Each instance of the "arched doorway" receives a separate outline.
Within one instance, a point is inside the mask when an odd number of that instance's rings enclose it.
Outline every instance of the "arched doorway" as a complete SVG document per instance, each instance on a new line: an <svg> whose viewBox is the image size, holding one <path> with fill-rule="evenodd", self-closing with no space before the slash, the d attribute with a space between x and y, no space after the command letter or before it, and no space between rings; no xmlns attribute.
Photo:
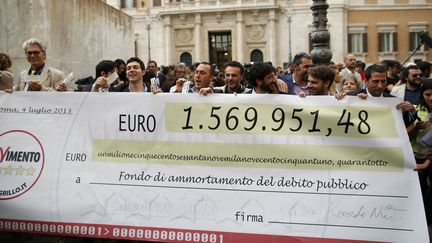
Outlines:
<svg viewBox="0 0 432 243"><path fill-rule="evenodd" d="M262 51L258 49L255 49L251 52L250 57L250 62L263 62L263 55Z"/></svg>
<svg viewBox="0 0 432 243"><path fill-rule="evenodd" d="M188 66L191 66L192 64L192 56L189 52L185 52L181 54L180 57L180 62L184 63Z"/></svg>

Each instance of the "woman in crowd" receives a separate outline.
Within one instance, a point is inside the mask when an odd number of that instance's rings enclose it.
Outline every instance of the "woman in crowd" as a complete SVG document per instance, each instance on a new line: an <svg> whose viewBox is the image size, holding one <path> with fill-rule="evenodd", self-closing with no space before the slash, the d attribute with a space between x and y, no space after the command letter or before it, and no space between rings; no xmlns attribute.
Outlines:
<svg viewBox="0 0 432 243"><path fill-rule="evenodd" d="M343 79L342 82L342 91L343 93L347 93L353 91L358 90L360 89L360 85L358 81L356 79L354 75L350 75Z"/></svg>
<svg viewBox="0 0 432 243"><path fill-rule="evenodd" d="M121 92L126 92L130 89L128 89L129 84L128 80L126 76L126 66L125 62L121 59L116 59L114 62L117 69L117 73L119 77L117 81L116 81L111 84L110 91Z"/></svg>
<svg viewBox="0 0 432 243"><path fill-rule="evenodd" d="M0 53L0 90L3 90L7 89L11 90L13 86L14 76L8 69L12 66L12 63L10 58L7 54L3 53Z"/></svg>
<svg viewBox="0 0 432 243"><path fill-rule="evenodd" d="M432 79L425 79L423 82L419 104L417 112L418 121L409 126L407 130L411 140L411 144L416 161L416 166L413 170L418 171L421 189L423 197L428 225L432 224L432 209L431 211L432 203L432 193L430 182L432 182L431 164L432 154Z"/></svg>
<svg viewBox="0 0 432 243"><path fill-rule="evenodd" d="M328 67L332 68L335 72L335 77L329 90L329 91L331 95L335 95L339 93L338 86L339 88L342 77L340 74L340 70L337 65L333 64Z"/></svg>

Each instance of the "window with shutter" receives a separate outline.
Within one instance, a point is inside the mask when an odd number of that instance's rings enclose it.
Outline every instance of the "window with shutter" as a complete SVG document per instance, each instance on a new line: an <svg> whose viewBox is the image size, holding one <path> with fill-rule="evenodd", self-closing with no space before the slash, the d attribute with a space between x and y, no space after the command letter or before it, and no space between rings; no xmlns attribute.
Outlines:
<svg viewBox="0 0 432 243"><path fill-rule="evenodd" d="M353 34L348 34L348 53L352 53L353 52L352 47L352 42Z"/></svg>
<svg viewBox="0 0 432 243"><path fill-rule="evenodd" d="M415 32L410 32L409 35L409 51L412 51L410 52L414 51L417 45L416 34Z"/></svg>
<svg viewBox="0 0 432 243"><path fill-rule="evenodd" d="M428 51L430 47L428 46L430 45L425 44L423 45L424 51ZM429 37L429 32L427 32L426 33Z"/></svg>
<svg viewBox="0 0 432 243"><path fill-rule="evenodd" d="M354 53L359 56L361 56L367 52L367 42L366 38L367 28L367 24L361 23L355 23L348 25L348 53Z"/></svg>
<svg viewBox="0 0 432 243"><path fill-rule="evenodd" d="M393 32L392 35L392 45L389 49L391 50L389 51L396 52L398 51L398 45L397 32Z"/></svg>
<svg viewBox="0 0 432 243"><path fill-rule="evenodd" d="M394 32L390 33L388 32L386 33L379 33L378 36L379 52L385 53L389 53L396 52L397 50L397 34Z"/></svg>
<svg viewBox="0 0 432 243"><path fill-rule="evenodd" d="M359 54L360 53L364 53L363 42L363 37L362 33L350 33L348 38L349 38L348 42L349 50L350 53L355 53Z"/></svg>
<svg viewBox="0 0 432 243"><path fill-rule="evenodd" d="M389 22L383 22L381 23L377 23L378 31L378 54L380 58L387 59L395 59L396 57L397 52L398 48L398 42L397 29L398 25L397 23Z"/></svg>
<svg viewBox="0 0 432 243"><path fill-rule="evenodd" d="M134 0L121 0L121 3L120 4L121 8L135 8L136 6L136 1Z"/></svg>
<svg viewBox="0 0 432 243"><path fill-rule="evenodd" d="M421 32L425 32L427 33L429 22L423 21L425 22L414 21L416 22L408 22L409 38L409 49L411 52L414 51L421 42L420 34ZM423 52L427 51L429 50L429 46L427 45L422 45L418 51Z"/></svg>
<svg viewBox="0 0 432 243"><path fill-rule="evenodd" d="M362 35L363 43L362 42L363 46L363 50L362 48L363 53L367 53L368 51L368 46L367 37L367 33L363 33Z"/></svg>
<svg viewBox="0 0 432 243"><path fill-rule="evenodd" d="M384 33L378 33L378 51L380 52L384 52Z"/></svg>
<svg viewBox="0 0 432 243"><path fill-rule="evenodd" d="M154 7L159 6L161 6L161 0L153 0L153 5Z"/></svg>

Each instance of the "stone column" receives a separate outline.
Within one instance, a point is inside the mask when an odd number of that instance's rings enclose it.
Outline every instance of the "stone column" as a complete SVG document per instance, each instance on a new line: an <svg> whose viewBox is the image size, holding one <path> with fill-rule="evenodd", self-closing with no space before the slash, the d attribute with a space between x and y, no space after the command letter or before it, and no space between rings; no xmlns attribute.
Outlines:
<svg viewBox="0 0 432 243"><path fill-rule="evenodd" d="M329 6L326 2L326 0L313 0L313 5L312 3L311 9L313 13L313 24L315 28L311 35L311 40L313 44L313 48L311 52L312 59L314 64L328 64L332 58L332 54L329 47L330 35L327 29L327 10Z"/></svg>
<svg viewBox="0 0 432 243"><path fill-rule="evenodd" d="M174 64L177 62L173 62L172 57L172 48L171 48L173 41L172 37L171 22L170 16L165 16L164 19L165 40L165 65Z"/></svg>
<svg viewBox="0 0 432 243"><path fill-rule="evenodd" d="M268 47L269 52L268 59L267 61L271 61L275 66L276 54L276 31L275 20L276 22L275 11L273 10L269 10L269 16L268 31L269 43L268 41L269 49ZM264 61L266 61L265 58Z"/></svg>
<svg viewBox="0 0 432 243"><path fill-rule="evenodd" d="M288 26L288 63L292 61L292 25L291 27L292 22L292 18L294 14L292 4L293 0L287 0L287 5L283 12L286 18Z"/></svg>
<svg viewBox="0 0 432 243"><path fill-rule="evenodd" d="M201 39L201 16L198 12L195 16L195 20L194 39L194 49L193 62L202 61L201 58L201 43L203 43L203 41Z"/></svg>
<svg viewBox="0 0 432 243"><path fill-rule="evenodd" d="M243 17L243 13L242 11L238 11L237 14L236 26L237 30L237 41L236 39L237 50L236 61L241 62L239 63L244 63L244 28L243 24L244 22Z"/></svg>

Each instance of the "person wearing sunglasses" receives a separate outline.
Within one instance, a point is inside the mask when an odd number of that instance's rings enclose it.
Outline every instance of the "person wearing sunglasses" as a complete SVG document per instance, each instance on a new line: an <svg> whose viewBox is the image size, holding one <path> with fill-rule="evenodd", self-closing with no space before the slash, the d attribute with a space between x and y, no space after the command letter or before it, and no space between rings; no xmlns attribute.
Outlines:
<svg viewBox="0 0 432 243"><path fill-rule="evenodd" d="M394 87L393 88L390 94L397 97L401 98L409 102L414 105L418 105L421 93L420 90L422 83L422 73L417 65L410 65L403 69L401 76L401 81L399 85Z"/></svg>
<svg viewBox="0 0 432 243"><path fill-rule="evenodd" d="M30 68L25 70L21 72L17 84L15 84L14 89L17 91L55 91L56 89L63 80L65 76L63 72L47 65L46 64L46 54L47 46L40 40L35 38L31 38L23 43L23 47L27 60L30 64Z"/></svg>

